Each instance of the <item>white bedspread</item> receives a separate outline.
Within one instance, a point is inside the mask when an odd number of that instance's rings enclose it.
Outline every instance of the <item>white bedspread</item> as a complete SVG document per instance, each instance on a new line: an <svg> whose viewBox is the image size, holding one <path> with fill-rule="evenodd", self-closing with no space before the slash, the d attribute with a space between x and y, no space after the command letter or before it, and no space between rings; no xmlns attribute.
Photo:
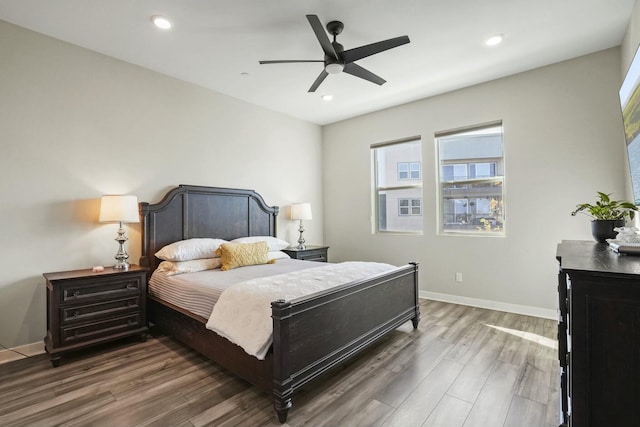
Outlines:
<svg viewBox="0 0 640 427"><path fill-rule="evenodd" d="M248 280L234 285L223 291L211 314L206 326L217 333L243 348L248 353L263 361L272 342L273 326L271 315L271 302L279 299L290 300L364 278L371 277L397 268L388 264L369 262L345 262L336 264L331 264L290 273Z"/></svg>

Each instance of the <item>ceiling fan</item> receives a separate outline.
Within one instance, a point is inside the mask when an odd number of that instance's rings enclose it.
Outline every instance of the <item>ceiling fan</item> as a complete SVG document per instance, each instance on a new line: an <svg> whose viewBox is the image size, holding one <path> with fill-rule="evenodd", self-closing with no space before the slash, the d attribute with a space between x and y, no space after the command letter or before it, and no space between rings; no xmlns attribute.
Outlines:
<svg viewBox="0 0 640 427"><path fill-rule="evenodd" d="M336 36L341 33L344 28L343 22L337 21L331 21L326 26L328 32L333 35L333 42L330 41L317 15L306 15L309 22L324 52L324 60L268 60L258 61L262 64L299 63L314 62L324 62L324 68L307 92L314 92L329 74L344 72L379 85L385 84L385 80L353 62L358 60L410 42L408 35L402 36L346 50L336 40Z"/></svg>

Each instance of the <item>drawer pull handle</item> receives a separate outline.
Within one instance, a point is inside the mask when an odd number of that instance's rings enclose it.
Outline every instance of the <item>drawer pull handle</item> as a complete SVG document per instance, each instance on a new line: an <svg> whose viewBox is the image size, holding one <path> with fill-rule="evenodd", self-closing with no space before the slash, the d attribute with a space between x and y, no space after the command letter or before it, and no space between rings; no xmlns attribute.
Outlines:
<svg viewBox="0 0 640 427"><path fill-rule="evenodd" d="M135 305L135 302L133 301L128 301L128 306L130 306L130 307Z"/></svg>
<svg viewBox="0 0 640 427"><path fill-rule="evenodd" d="M77 309L73 314L73 316L74 318L79 316L79 312Z"/></svg>
<svg viewBox="0 0 640 427"><path fill-rule="evenodd" d="M129 326L132 326L136 324L137 323L133 320L130 320L130 318L127 322Z"/></svg>
<svg viewBox="0 0 640 427"><path fill-rule="evenodd" d="M127 283L127 289L131 289L135 287L134 286L132 283Z"/></svg>
<svg viewBox="0 0 640 427"><path fill-rule="evenodd" d="M80 291L78 290L77 290L73 292L73 296L78 296L80 295Z"/></svg>
<svg viewBox="0 0 640 427"><path fill-rule="evenodd" d="M74 331L74 335L75 337L79 336L79 331L77 330Z"/></svg>

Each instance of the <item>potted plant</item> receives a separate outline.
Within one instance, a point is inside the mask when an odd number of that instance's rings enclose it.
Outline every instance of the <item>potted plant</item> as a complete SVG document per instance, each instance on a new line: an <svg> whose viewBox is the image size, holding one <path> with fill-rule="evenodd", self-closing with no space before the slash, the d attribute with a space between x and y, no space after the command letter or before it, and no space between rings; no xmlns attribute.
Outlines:
<svg viewBox="0 0 640 427"><path fill-rule="evenodd" d="M592 234L596 241L601 243L605 243L607 239L611 239L616 237L616 233L613 228L625 226L625 218L633 219L638 208L632 202L617 200L611 200L610 195L602 192L597 192L599 199L595 204L585 203L577 205L577 209L570 214L574 216L580 212L584 213L593 218L592 223Z"/></svg>

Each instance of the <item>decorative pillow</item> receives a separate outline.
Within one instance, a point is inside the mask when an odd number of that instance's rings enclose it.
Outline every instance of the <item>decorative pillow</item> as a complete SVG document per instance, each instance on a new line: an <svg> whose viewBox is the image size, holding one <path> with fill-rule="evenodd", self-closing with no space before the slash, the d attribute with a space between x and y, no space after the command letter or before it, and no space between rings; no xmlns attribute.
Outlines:
<svg viewBox="0 0 640 427"><path fill-rule="evenodd" d="M187 261L191 260L216 257L215 252L221 244L226 242L225 240L208 238L193 238L186 240L178 241L165 246L156 253L155 256L160 259L167 261Z"/></svg>
<svg viewBox="0 0 640 427"><path fill-rule="evenodd" d="M266 241L269 247L269 251L279 251L288 247L289 243L286 241L270 236L249 236L235 239L230 242L237 243L252 243L262 241Z"/></svg>
<svg viewBox="0 0 640 427"><path fill-rule="evenodd" d="M195 272L219 268L222 265L221 258L208 258L185 261L162 261L156 270L165 272L167 276L185 273Z"/></svg>
<svg viewBox="0 0 640 427"><path fill-rule="evenodd" d="M275 259L269 259L268 254L269 249L268 244L264 241L252 243L223 243L217 251L221 258L222 265L221 270L225 271L239 267L244 266L275 263Z"/></svg>

